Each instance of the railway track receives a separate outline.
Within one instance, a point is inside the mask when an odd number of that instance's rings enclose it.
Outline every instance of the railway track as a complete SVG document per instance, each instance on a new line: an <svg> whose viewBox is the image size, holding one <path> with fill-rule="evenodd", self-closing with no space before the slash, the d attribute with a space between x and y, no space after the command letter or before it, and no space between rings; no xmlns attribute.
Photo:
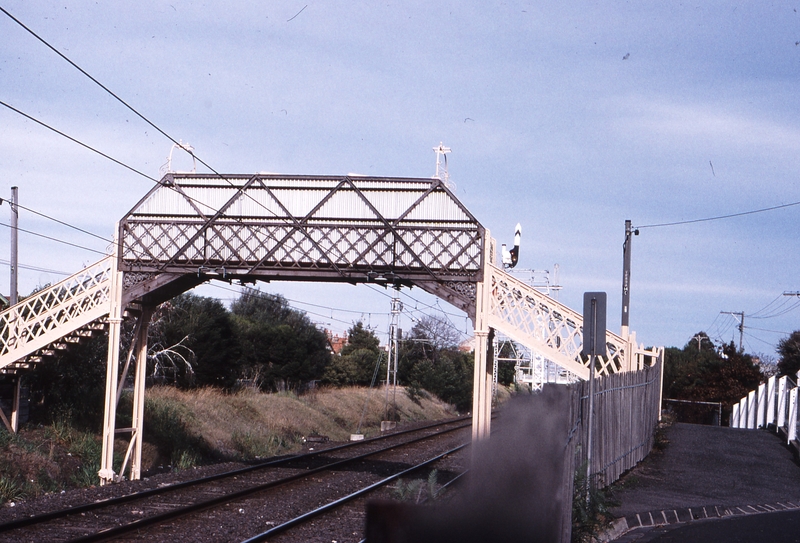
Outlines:
<svg viewBox="0 0 800 543"><path fill-rule="evenodd" d="M311 541L307 535L294 540L286 530L312 526L332 510L347 511L353 517L352 504L362 496L354 493L368 487L373 491L401 476L411 475L411 469L421 469L420 464L435 457L451 455L469 441L469 421L461 418L295 456L265 462L234 471L51 512L0 524L0 541L66 541L81 542L114 540L181 541L244 541L258 536L257 541L270 540L281 532L281 541ZM363 527L363 506L355 531L336 541L360 541ZM343 524L340 518L332 524Z"/></svg>

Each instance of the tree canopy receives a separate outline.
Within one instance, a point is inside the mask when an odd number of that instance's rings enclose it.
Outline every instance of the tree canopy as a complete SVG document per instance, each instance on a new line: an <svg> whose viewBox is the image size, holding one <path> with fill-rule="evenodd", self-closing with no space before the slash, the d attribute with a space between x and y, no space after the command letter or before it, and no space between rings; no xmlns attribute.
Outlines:
<svg viewBox="0 0 800 543"><path fill-rule="evenodd" d="M719 402L723 403L723 418L727 417L733 404L759 384L763 377L759 367L751 355L737 350L733 343L725 344L718 349L703 331L694 336L682 349L672 347L665 350L664 398L694 401ZM689 420L689 422L701 422L698 420Z"/></svg>
<svg viewBox="0 0 800 543"><path fill-rule="evenodd" d="M401 343L398 376L399 382L408 385L411 390L422 389L429 391L445 401L454 404L459 410L464 411L471 409L472 403L473 354L460 351L458 347L458 333L449 322L434 316L426 316L419 321Z"/></svg>
<svg viewBox="0 0 800 543"><path fill-rule="evenodd" d="M364 326L362 322L358 321L347 331L347 342L339 354L335 356L325 372L324 379L327 383L338 386L351 385L367 386L372 384L373 377L377 371L376 381L386 374L386 367L387 353L380 348L380 341L373 331Z"/></svg>
<svg viewBox="0 0 800 543"><path fill-rule="evenodd" d="M780 357L778 364L779 376L790 375L796 375L800 368L800 330L792 332L787 338L781 339L778 344L777 351Z"/></svg>
<svg viewBox="0 0 800 543"><path fill-rule="evenodd" d="M231 306L232 319L241 351L241 366L257 376L263 389L276 390L295 387L306 382L321 379L330 359L325 333L317 328L306 314L291 308L283 296L254 292L245 292Z"/></svg>

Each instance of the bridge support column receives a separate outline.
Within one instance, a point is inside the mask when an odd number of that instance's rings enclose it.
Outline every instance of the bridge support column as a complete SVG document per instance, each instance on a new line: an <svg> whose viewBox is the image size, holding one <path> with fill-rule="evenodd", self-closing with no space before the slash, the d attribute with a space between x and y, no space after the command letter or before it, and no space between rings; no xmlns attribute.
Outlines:
<svg viewBox="0 0 800 543"><path fill-rule="evenodd" d="M483 281L476 284L475 339L474 364L472 433L473 442L488 438L490 433L492 392L492 365L489 360L489 352L492 348L493 332L488 325L491 290L491 275L487 269L493 253L487 241L484 256L484 268ZM486 230L486 240L491 239L488 230Z"/></svg>
<svg viewBox="0 0 800 543"><path fill-rule="evenodd" d="M143 309L140 319L139 333L136 339L136 368L133 403L131 444L133 451L130 476L130 480L139 480L141 476L142 450L143 440L143 423L145 396L145 384L147 365L147 355L148 347L147 338L150 320L154 309L149 307Z"/></svg>
<svg viewBox="0 0 800 543"><path fill-rule="evenodd" d="M19 427L20 395L21 395L21 376L17 374L14 378L13 393L11 417L11 432L15 434L19 431Z"/></svg>
<svg viewBox="0 0 800 543"><path fill-rule="evenodd" d="M120 334L122 319L122 273L118 269L117 250L112 261L109 293L110 301L108 341L107 369L102 450L101 461L101 468L98 474L101 486L115 481L115 473L113 469L114 442L115 436L115 422L117 402L117 382L119 370L119 358Z"/></svg>

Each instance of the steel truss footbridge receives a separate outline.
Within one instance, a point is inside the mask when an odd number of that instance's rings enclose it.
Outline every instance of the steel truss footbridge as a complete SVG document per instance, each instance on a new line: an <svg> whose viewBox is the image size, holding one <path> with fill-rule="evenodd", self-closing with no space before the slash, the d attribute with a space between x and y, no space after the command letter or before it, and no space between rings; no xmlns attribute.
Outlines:
<svg viewBox="0 0 800 543"><path fill-rule="evenodd" d="M438 177L421 179L349 176L247 175L217 175L169 173L118 222L112 254L0 313L0 372L17 375L56 351L106 328L109 335L101 483L116 481L130 466L130 479L140 477L148 323L157 305L210 279L242 282L288 280L369 283L420 288L465 311L473 321L476 339L473 418L473 439L489 436L492 380L492 338L495 330L537 352L585 380L589 375L588 361L582 357L582 315L547 296L495 266L495 241ZM606 353L595 367L598 375L635 370L656 362L664 351L637 346L633 333L624 337L608 332ZM132 428L116 429L115 419L121 386L130 371L135 372ZM125 358L120 359L120 336L123 319L135 319L135 340ZM131 435L122 465L113 469L114 441L116 433ZM0 411L6 425L16 430L18 398L10 418Z"/></svg>

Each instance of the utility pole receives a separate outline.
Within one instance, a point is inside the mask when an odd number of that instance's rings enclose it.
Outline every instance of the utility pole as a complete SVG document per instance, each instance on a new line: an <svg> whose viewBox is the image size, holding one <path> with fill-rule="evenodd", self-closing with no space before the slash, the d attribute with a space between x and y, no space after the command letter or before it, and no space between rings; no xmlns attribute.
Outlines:
<svg viewBox="0 0 800 543"><path fill-rule="evenodd" d="M11 216L10 271L10 292L9 301L12 306L18 302L18 187L14 186L11 189Z"/></svg>
<svg viewBox="0 0 800 543"><path fill-rule="evenodd" d="M691 338L694 340L697 340L698 344L698 351L701 351L701 344L703 339L708 339L707 336L701 335L702 334L697 334Z"/></svg>
<svg viewBox="0 0 800 543"><path fill-rule="evenodd" d="M744 319L745 315L744 312L729 312L721 311L720 314L728 314L734 316L738 316L740 319L740 323L738 327L740 334L739 351L743 351L743 341Z"/></svg>
<svg viewBox="0 0 800 543"><path fill-rule="evenodd" d="M630 295L631 252L631 247L632 235L639 235L638 229L633 229L632 224L630 220L625 220L625 240L623 246L623 268L622 301L621 334L623 338L627 340L629 335L629 317Z"/></svg>
<svg viewBox="0 0 800 543"><path fill-rule="evenodd" d="M385 421L394 422L394 414L396 410L396 399L397 379L399 352L399 342L401 331L399 328L400 320L400 313L402 312L403 306L399 298L399 287L397 293L391 300L391 317L389 347L389 355L387 363L386 391L385 414ZM393 411L391 420L389 417L389 390L390 382L393 386Z"/></svg>

